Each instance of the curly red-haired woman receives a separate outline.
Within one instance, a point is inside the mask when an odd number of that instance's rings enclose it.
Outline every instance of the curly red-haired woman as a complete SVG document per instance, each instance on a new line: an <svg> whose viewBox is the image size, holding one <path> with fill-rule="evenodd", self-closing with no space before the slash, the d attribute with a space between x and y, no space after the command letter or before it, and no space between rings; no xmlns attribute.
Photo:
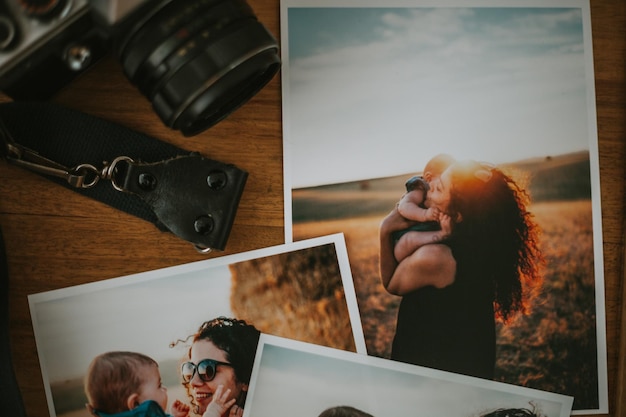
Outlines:
<svg viewBox="0 0 626 417"><path fill-rule="evenodd" d="M494 374L496 341L496 319L507 320L518 311L524 311L527 291L540 281L541 254L538 248L538 230L527 208L529 201L527 194L506 174L498 168L473 161L461 161L453 164L431 186L427 196L426 204L441 211L442 230L429 232L427 244L419 246L410 256L398 263L393 254L392 232L407 228L408 223L395 209L384 219L380 228L380 272L383 285L390 293L402 296L391 356L395 360L485 378L492 379Z"/></svg>

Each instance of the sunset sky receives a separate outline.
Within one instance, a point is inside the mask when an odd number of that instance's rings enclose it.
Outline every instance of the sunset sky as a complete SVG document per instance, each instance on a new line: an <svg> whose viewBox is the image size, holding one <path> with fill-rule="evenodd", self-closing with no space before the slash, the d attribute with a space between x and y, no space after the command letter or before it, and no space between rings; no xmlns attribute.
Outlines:
<svg viewBox="0 0 626 417"><path fill-rule="evenodd" d="M592 57L588 12L579 1L548 2L472 2L482 7L456 7L467 2L436 2L410 1L374 2L286 0L282 10L283 95L285 166L285 181L294 188L419 172L428 158L445 151L460 159L470 158L497 163L595 148L596 137ZM525 7L500 7L522 3ZM366 7L378 3L386 7Z"/></svg>

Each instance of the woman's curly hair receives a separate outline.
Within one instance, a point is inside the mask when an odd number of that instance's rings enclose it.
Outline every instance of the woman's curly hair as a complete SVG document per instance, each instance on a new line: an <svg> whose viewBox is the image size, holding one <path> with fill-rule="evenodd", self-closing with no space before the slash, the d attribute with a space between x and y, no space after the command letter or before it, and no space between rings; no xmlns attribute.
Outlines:
<svg viewBox="0 0 626 417"><path fill-rule="evenodd" d="M372 415L354 407L350 406L338 406L325 409L318 417L373 417Z"/></svg>
<svg viewBox="0 0 626 417"><path fill-rule="evenodd" d="M530 202L529 196L513 179L498 168L473 161L464 161L453 164L450 169L452 188L448 213L452 218L461 220L454 225L451 242L459 267L467 270L467 276L479 277L494 290L494 305L497 317L505 322L516 312L527 310L526 301L530 292L534 290L540 282L540 268L544 263L539 247L539 229L527 207Z"/></svg>
<svg viewBox="0 0 626 417"><path fill-rule="evenodd" d="M232 318L222 317L217 318L204 322L193 336L192 343L201 340L209 340L217 347L226 353L226 358L233 366L238 381L244 383L249 384L259 339L260 335L260 331L253 326L245 321Z"/></svg>
<svg viewBox="0 0 626 417"><path fill-rule="evenodd" d="M171 347L181 342L186 342L191 339L192 344L197 341L202 340L206 340L211 341L214 345L225 353L226 360L231 363L237 380L239 383L249 384L256 353L261 332L254 326L242 320L220 316L201 324L196 332L183 340L179 340L171 344ZM183 383L192 404L195 413L199 414L199 407L195 402L189 390L190 383ZM187 357L191 357L191 345L187 353Z"/></svg>

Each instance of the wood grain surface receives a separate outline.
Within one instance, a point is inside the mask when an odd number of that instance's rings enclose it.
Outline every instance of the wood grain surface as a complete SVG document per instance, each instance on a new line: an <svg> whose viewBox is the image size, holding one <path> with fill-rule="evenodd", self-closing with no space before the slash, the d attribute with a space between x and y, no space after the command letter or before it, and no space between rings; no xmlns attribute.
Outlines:
<svg viewBox="0 0 626 417"><path fill-rule="evenodd" d="M27 171L0 161L0 224L6 243L10 281L9 286L10 332L13 361L28 416L49 416L27 300L29 294L206 259L189 244L170 234L161 232L148 223L63 188ZM55 97L56 102L120 124L183 148L199 152L214 159L235 164L249 172L249 178L226 250L207 255L213 257L284 243L280 75L276 77L252 100L216 126L197 136L186 138L164 126L147 101L126 79L116 61L108 56ZM624 262L624 181L626 106L625 52L626 48L626 2L622 0L597 0L591 2L601 186L606 297L610 416L626 416L625 360L626 340L621 331L626 314L622 313ZM248 0L258 17L279 38L279 0ZM10 100L0 95L0 102Z"/></svg>

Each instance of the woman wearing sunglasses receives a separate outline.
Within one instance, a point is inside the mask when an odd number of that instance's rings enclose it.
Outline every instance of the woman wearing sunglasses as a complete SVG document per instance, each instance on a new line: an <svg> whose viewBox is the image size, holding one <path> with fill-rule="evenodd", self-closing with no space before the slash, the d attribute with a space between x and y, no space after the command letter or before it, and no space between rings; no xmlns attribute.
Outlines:
<svg viewBox="0 0 626 417"><path fill-rule="evenodd" d="M199 415L203 415L214 398L220 398L220 404L232 405L225 408L222 416L242 416L243 407L248 389L260 332L252 325L242 320L220 317L202 324L194 335L190 336L192 343L188 353L188 360L181 365L181 375L195 413Z"/></svg>

